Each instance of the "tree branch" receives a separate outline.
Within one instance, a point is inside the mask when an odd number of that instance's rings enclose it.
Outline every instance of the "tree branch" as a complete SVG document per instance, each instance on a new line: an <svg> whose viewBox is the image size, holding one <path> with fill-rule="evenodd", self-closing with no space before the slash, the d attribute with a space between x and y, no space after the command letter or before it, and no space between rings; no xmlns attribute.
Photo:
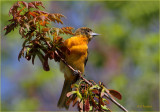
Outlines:
<svg viewBox="0 0 160 112"><path fill-rule="evenodd" d="M120 104L115 100L107 93L103 94L111 101L115 104L125 112L128 112L128 110L126 109ZM56 55L61 59L61 62L62 60L64 64L68 67L74 72L77 72L74 68L67 64L67 62L62 58L61 57L58 53L59 52L55 51ZM93 86L93 84L83 77L81 76L81 72L79 71L78 70L79 74L78 72L78 77L83 80L90 85Z"/></svg>
<svg viewBox="0 0 160 112"><path fill-rule="evenodd" d="M104 95L111 101L115 104L121 109L125 112L128 112L128 110L124 108L124 107L111 97L109 93L105 93ZM76 70L68 64L67 63L58 53L55 49L55 53L66 66L70 68L68 69L70 69L74 72L77 72L77 70ZM78 73L79 74L77 74L79 78L83 80L88 84L91 86L93 86L93 84L83 77L82 77L81 73L82 74L79 70ZM47 42L46 42L49 48L51 49L53 47Z"/></svg>

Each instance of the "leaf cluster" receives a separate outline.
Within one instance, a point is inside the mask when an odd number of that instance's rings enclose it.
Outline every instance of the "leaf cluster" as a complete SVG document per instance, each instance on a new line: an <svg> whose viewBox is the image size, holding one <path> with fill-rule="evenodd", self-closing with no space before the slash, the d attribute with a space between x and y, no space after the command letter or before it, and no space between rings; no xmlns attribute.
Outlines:
<svg viewBox="0 0 160 112"><path fill-rule="evenodd" d="M71 27L61 27L63 28L49 27L51 26L51 22L56 23L63 24L62 18L65 18L65 16L61 14L54 13L50 13L43 11L40 10L40 7L45 8L42 3L43 2L36 1L27 3L27 2L22 1L18 1L10 8L9 13L12 17L13 18L9 20L10 24L4 27L5 32L6 30L5 35L9 33L16 28L19 27L19 33L22 37L24 40L21 51L20 52L18 58L19 61L22 56L25 57L28 61L32 59L32 64L34 64L35 57L38 56L38 57L42 63L44 70L48 71L49 70L48 59L53 59L56 61L60 61L59 57L54 53L56 49L62 57L64 57L64 52L68 52L69 54L69 49L64 46L64 42L62 36L61 38L60 34L66 34L73 35L75 34L71 31L75 28Z"/></svg>
<svg viewBox="0 0 160 112"><path fill-rule="evenodd" d="M78 110L81 111L111 111L107 106L109 103L110 102L106 99L105 94L105 93L109 94L113 99L114 97L120 100L121 100L121 94L117 91L110 89L104 88L106 87L102 84L104 83L99 82L99 84L97 84L93 81L89 81L94 85L90 85L83 80L82 80L78 83L80 84L73 84L72 87L72 91L67 93L67 97L69 97L69 98L66 103L68 104L66 105L70 105L71 102L73 102L73 105L71 106L75 106L77 103Z"/></svg>

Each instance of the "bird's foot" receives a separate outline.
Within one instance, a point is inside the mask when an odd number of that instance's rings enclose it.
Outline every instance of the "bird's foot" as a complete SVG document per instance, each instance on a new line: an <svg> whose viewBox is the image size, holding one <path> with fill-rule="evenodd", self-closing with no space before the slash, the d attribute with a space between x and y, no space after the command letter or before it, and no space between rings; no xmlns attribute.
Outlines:
<svg viewBox="0 0 160 112"><path fill-rule="evenodd" d="M72 73L76 76L78 76L82 73L78 70L74 70L74 73Z"/></svg>

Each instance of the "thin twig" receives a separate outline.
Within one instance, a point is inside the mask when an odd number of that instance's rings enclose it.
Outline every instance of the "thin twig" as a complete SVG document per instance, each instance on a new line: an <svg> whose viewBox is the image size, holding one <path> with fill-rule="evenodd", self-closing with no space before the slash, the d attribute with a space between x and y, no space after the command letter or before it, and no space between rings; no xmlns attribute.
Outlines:
<svg viewBox="0 0 160 112"><path fill-rule="evenodd" d="M126 109L120 104L109 95L109 93L105 93L104 95L111 101L115 104L125 112L128 112L128 110ZM55 54L59 57L62 62L74 72L77 71L75 69L68 64L67 63L58 53L59 52L55 51ZM79 75L79 78L83 80L91 86L93 86L93 84L83 77L80 75L82 74L79 70L78 73L79 71L78 77ZM51 48L51 45L47 42L46 42L50 48Z"/></svg>

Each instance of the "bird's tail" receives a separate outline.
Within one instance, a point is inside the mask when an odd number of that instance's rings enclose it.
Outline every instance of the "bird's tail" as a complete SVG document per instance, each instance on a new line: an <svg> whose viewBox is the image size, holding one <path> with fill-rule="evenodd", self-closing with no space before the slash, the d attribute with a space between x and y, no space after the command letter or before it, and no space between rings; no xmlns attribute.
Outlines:
<svg viewBox="0 0 160 112"><path fill-rule="evenodd" d="M68 109L69 107L66 103L66 102L68 98L67 98L66 94L71 91L71 86L72 82L69 80L65 80L64 83L63 87L60 98L59 99L57 106L60 108L64 108Z"/></svg>

